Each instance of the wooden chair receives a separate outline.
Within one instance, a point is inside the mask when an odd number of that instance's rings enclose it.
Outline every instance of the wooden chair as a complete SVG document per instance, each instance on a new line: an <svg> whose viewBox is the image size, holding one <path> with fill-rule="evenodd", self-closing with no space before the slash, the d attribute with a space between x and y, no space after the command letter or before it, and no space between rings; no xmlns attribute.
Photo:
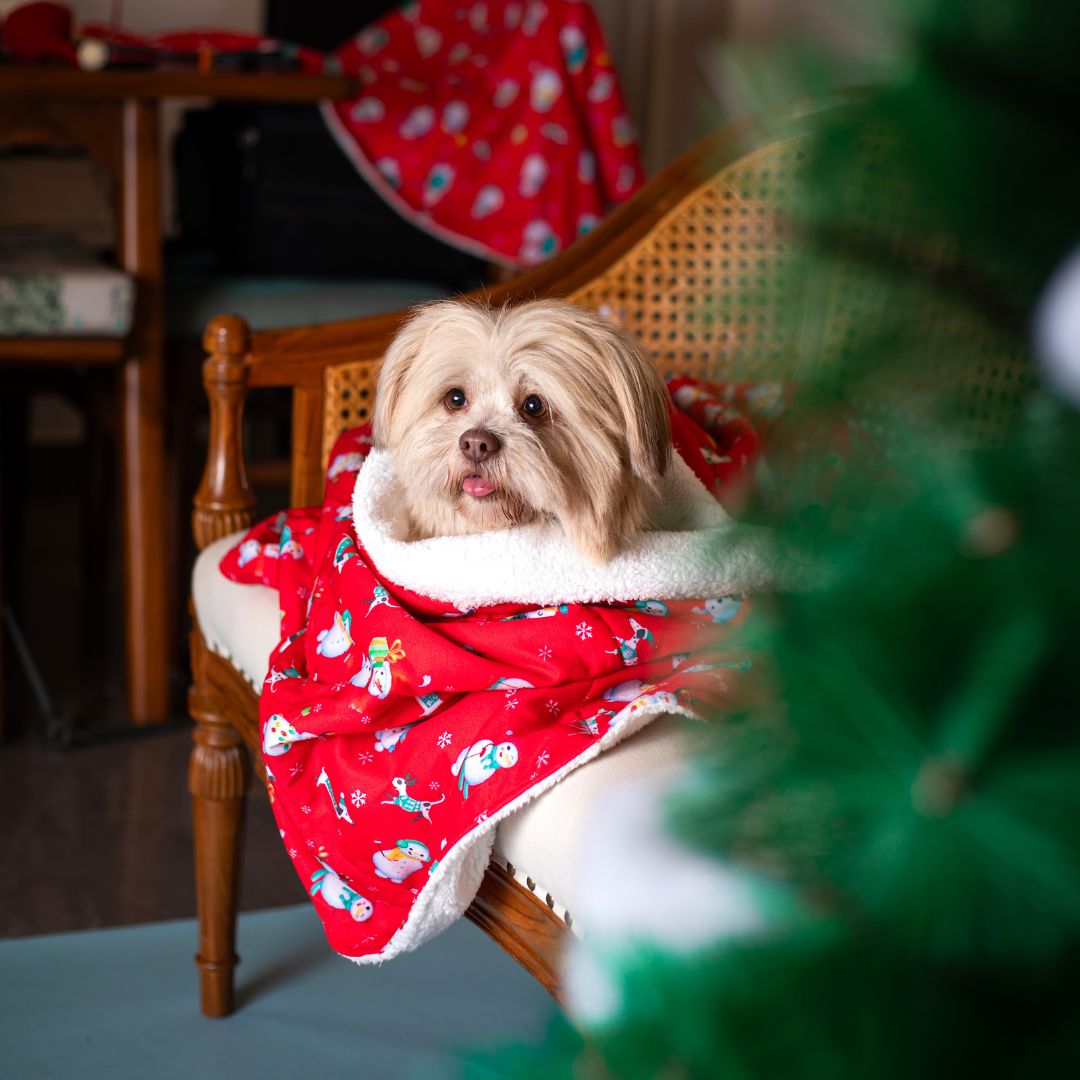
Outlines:
<svg viewBox="0 0 1080 1080"><path fill-rule="evenodd" d="M632 331L665 374L766 376L793 352L797 336L793 313L823 302L819 283L800 276L777 206L801 170L809 117L793 116L762 143L761 129L750 123L726 129L681 158L567 253L487 294L493 303L553 294L606 312ZM255 751L255 771L261 776L255 685L275 640L275 620L254 657L243 625L202 626L200 589L234 534L252 522L253 497L246 478L241 435L244 400L250 387L285 386L293 388L292 504L320 503L327 454L340 431L369 417L378 363L404 312L389 315L308 328L251 334L241 320L226 315L213 320L206 330L204 375L211 415L209 459L194 505L193 525L197 546L206 550L196 570L190 709L196 724L188 784L193 795L203 1011L221 1016L232 1010L235 926L245 795L251 770L248 748ZM557 997L560 993L559 955L573 921L561 889L531 870L528 836L504 834L507 825L558 798L562 784L499 826L494 859L468 915ZM622 746L660 757L679 753L658 722ZM842 317L819 330L823 353L844 339ZM564 783L588 782L621 747L585 766Z"/></svg>

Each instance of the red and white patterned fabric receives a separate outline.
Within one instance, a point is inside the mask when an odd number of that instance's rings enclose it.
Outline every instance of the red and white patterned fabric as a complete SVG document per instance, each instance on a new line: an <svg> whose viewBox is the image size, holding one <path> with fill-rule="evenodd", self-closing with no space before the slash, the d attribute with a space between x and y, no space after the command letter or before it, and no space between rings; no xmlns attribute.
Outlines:
<svg viewBox="0 0 1080 1080"><path fill-rule="evenodd" d="M292 53L301 71L336 71L357 78L361 88L352 99L323 103L323 116L343 151L371 186L396 210L421 229L468 252L515 268L537 265L592 229L611 208L629 198L644 182L636 134L595 14L585 0L407 0L329 55L252 35L218 30L189 30L145 37L100 24L87 24L82 33L108 42L194 56L205 48L223 53L274 47Z"/></svg>
<svg viewBox="0 0 1080 1080"><path fill-rule="evenodd" d="M323 507L288 511L255 527L221 562L227 577L270 585L279 590L282 627L260 700L260 718L271 799L286 848L321 917L333 949L360 962L379 961L415 946L459 917L475 893L487 864L497 822L578 766L663 712L714 718L743 704L753 689L749 662L729 641L748 611L744 590L762 584L763 563L723 549L734 527L700 481L716 468L714 442L686 418L676 426L677 460L669 473L673 505L687 503L674 520L607 567L565 567L568 595L561 599L545 580L544 555L552 544L556 576L573 557L539 526L405 544L386 537L378 484L390 465L363 427L343 434L332 452ZM633 593L634 582L671 582L673 595ZM475 606L461 598L487 588L493 603ZM486 543L488 552L506 552L505 565L474 555ZM523 565L519 543L533 543L540 556ZM445 576L422 577L434 551ZM431 582L422 595L401 578ZM364 517L351 518L350 495Z"/></svg>
<svg viewBox="0 0 1080 1080"><path fill-rule="evenodd" d="M637 141L602 34L590 5L579 0L491 0L451 3L440 0L412 0L374 23L333 54L342 71L359 79L362 89L352 100L324 103L324 117L350 160L390 204L421 228L467 251L512 266L536 265L590 230L612 206L627 199L644 182Z"/></svg>

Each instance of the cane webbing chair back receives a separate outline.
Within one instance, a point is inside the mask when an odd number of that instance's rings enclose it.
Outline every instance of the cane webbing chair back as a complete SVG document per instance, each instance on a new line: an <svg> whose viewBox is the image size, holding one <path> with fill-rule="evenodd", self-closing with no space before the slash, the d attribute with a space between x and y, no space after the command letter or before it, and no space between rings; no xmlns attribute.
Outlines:
<svg viewBox="0 0 1080 1080"><path fill-rule="evenodd" d="M791 251L777 208L795 185L804 154L801 136L765 146L710 175L676 204L643 239L587 284L564 294L566 299L601 312L629 330L665 375L683 373L714 379L734 369L749 378L766 378L792 344L794 281L785 272ZM337 437L344 429L369 419L378 362L368 359L328 367L325 372L322 446L324 461Z"/></svg>
<svg viewBox="0 0 1080 1080"><path fill-rule="evenodd" d="M799 236L809 136L802 133L770 143L719 165L663 215L649 232L584 284L562 292L566 299L601 312L630 331L664 374L757 381L804 377L830 367L838 371L838 382L880 437L898 419L913 423L925 416L940 387L941 369L929 366L910 370L900 365L883 379L846 387L843 362L849 351L875 334L882 349L920 349L950 358L950 370L962 385L957 436L966 443L993 443L1013 417L1031 367L1020 343L974 307L967 307L921 272L949 255L929 249L918 254L923 264L882 290L872 268L854 258L811 259ZM370 418L378 363L373 358L327 367L324 378L323 461L341 430ZM871 133L862 141L849 191L849 220L877 215L876 230L881 235L880 208L874 197L888 135Z"/></svg>

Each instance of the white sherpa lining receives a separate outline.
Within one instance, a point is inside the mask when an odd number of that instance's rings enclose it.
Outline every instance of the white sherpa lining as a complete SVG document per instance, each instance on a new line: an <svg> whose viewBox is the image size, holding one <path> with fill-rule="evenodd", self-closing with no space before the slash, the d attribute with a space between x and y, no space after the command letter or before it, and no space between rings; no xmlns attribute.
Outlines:
<svg viewBox="0 0 1080 1080"><path fill-rule="evenodd" d="M727 515L678 454L674 454L665 481L664 501L655 528L639 537L630 548L600 567L581 557L556 522L417 541L404 540L407 526L388 452L373 449L359 473L353 496L354 527L380 575L389 581L465 611L501 603L537 604L622 602L643 599L691 599L717 597L760 589L771 580L769 543L766 531L739 526Z"/></svg>

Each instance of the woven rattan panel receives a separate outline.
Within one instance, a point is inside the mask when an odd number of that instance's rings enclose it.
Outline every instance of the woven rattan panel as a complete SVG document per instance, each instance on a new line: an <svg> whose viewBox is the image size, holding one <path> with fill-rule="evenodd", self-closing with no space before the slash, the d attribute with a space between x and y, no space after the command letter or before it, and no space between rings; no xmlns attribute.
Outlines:
<svg viewBox="0 0 1080 1080"><path fill-rule="evenodd" d="M322 462L326 462L337 437L346 429L370 421L379 361L366 360L358 362L328 367L324 374L324 399L322 445Z"/></svg>
<svg viewBox="0 0 1080 1080"><path fill-rule="evenodd" d="M681 203L637 246L587 287L566 298L604 312L634 332L665 375L684 373L715 377L735 370L743 377L768 377L777 370L779 355L791 351L799 307L798 276L775 209L793 188L804 156L800 142L792 140L771 145L711 177ZM324 461L340 431L369 417L376 365L364 361L326 369L323 440Z"/></svg>
<svg viewBox="0 0 1080 1080"><path fill-rule="evenodd" d="M777 208L786 206L804 165L803 139L791 139L770 145L717 173L672 210L654 231L597 280L567 298L604 312L631 331L665 374L684 373L707 378L736 373L739 377L768 377L777 370L777 359L791 353L800 305L800 275Z"/></svg>
<svg viewBox="0 0 1080 1080"><path fill-rule="evenodd" d="M1032 375L1031 363L1019 343L982 314L918 276L893 284L887 294L869 284L856 267L840 263L828 275L830 291L818 362L820 366L837 365L839 390L878 439L904 427L942 419L961 445L982 446L999 443L1016 417ZM872 379L860 379L859 370L848 362L853 349L856 358L873 350L884 363L884 370ZM941 389L944 383L958 389L958 400L943 399ZM903 321L902 314L918 311L918 319ZM934 357L934 363L921 363L922 357Z"/></svg>
<svg viewBox="0 0 1080 1080"><path fill-rule="evenodd" d="M844 188L844 221L850 247L816 263L824 318L815 367L840 372L839 389L878 437L899 425L931 420L931 410L943 408L942 386L959 387L959 400L948 401L950 430L963 444L982 445L997 443L1015 418L1033 372L1022 342L995 320L986 297L967 295L955 269L955 242L936 236L925 215L919 190L908 184L906 171L893 168L898 148L887 129L862 132ZM883 373L872 382L860 382L861 372L850 360L870 356L881 362ZM871 238L865 251L858 248L860 238ZM887 177L887 197L883 199L883 177ZM888 217L881 211L887 201Z"/></svg>
<svg viewBox="0 0 1080 1080"><path fill-rule="evenodd" d="M830 264L799 241L791 225L802 217L798 201L805 193L807 137L778 140L720 170L674 207L647 236L596 279L566 298L605 313L634 334L665 376L682 373L703 377L754 380L807 377L835 365L841 387L872 427L886 427L885 420L916 421L924 415L945 365L963 382L959 434L967 442L993 442L1011 421L1031 367L1015 342L983 314L946 293L915 265L886 287L856 259L843 257ZM323 460L339 432L370 417L377 362L365 361L326 370ZM846 195L854 202L848 220L859 224L864 198L866 223L881 233L881 203L873 198L888 159L886 136L869 133L859 151L857 171ZM843 361L869 344L898 357L888 376L870 383ZM921 354L945 360L916 374L902 358ZM903 213L903 192L896 192L899 213ZM933 260L933 252L921 252L919 258Z"/></svg>

